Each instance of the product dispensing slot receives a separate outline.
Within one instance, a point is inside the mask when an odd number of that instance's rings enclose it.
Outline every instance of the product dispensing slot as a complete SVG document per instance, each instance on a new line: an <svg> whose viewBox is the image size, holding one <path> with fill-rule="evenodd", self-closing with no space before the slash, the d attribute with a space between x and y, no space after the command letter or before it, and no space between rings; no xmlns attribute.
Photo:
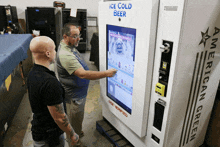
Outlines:
<svg viewBox="0 0 220 147"><path fill-rule="evenodd" d="M162 96L166 97L167 90L168 86L169 75L170 71L171 59L172 56L173 42L164 40L163 41L162 43L163 47L160 47L160 49L162 53L160 62L159 75L159 79L158 83L157 83L155 88L155 92Z"/></svg>
<svg viewBox="0 0 220 147"><path fill-rule="evenodd" d="M151 138L159 144L160 143L160 139L153 134L152 134Z"/></svg>
<svg viewBox="0 0 220 147"><path fill-rule="evenodd" d="M164 115L164 111L166 103L166 102L160 99L155 103L155 107L154 116L153 126L159 130L160 132L162 128L163 117Z"/></svg>

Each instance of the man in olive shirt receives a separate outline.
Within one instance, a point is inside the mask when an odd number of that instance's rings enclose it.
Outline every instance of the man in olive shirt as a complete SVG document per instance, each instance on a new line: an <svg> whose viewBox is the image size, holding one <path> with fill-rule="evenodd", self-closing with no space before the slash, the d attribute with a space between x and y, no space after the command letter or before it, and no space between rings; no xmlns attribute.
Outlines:
<svg viewBox="0 0 220 147"><path fill-rule="evenodd" d="M31 131L32 129L32 135L34 142L34 147L64 147L64 142L63 130L70 137L71 141L71 145L77 144L79 137L74 131L70 124L65 112L66 106L64 100L64 89L55 76L55 73L49 70L49 64L53 63L56 55L54 42L48 37L44 36L40 37L36 37L31 41L30 45L30 49L32 53L35 62L33 67L28 75L27 82L29 98L30 103L33 114L32 126Z"/></svg>
<svg viewBox="0 0 220 147"><path fill-rule="evenodd" d="M76 48L80 40L80 32L78 27L74 24L69 23L64 26L63 31L63 39L60 44L57 52L56 65L57 70L59 79L65 90L65 99L67 107L67 114L70 118L70 122L77 134L81 137L83 136L82 128L82 124L84 115L84 110L87 93L89 82L89 80L94 80L114 76L117 70L116 69L112 69L104 71L90 71L88 67L85 62Z"/></svg>

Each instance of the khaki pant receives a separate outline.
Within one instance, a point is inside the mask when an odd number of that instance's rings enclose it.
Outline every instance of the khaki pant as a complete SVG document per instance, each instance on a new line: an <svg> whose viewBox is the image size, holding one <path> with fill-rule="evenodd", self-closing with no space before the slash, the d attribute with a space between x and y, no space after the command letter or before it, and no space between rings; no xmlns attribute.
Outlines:
<svg viewBox="0 0 220 147"><path fill-rule="evenodd" d="M87 98L85 98L81 99L76 101L77 100L72 100L70 104L68 103L66 103L67 114L71 125L76 133L77 133L79 136L82 130L82 124L84 116L84 110L86 99ZM69 146L71 147L70 143L69 141Z"/></svg>

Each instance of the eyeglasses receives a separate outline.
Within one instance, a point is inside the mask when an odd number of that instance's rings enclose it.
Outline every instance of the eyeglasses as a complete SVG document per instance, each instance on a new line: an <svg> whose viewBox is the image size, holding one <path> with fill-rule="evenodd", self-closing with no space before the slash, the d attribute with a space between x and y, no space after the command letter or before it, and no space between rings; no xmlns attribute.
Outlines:
<svg viewBox="0 0 220 147"><path fill-rule="evenodd" d="M76 39L81 37L81 34L78 35L70 36L69 37Z"/></svg>

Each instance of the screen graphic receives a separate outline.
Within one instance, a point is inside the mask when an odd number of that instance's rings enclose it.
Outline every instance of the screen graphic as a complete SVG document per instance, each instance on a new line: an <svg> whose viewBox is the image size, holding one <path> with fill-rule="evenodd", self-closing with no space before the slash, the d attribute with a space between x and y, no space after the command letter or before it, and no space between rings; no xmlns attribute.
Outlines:
<svg viewBox="0 0 220 147"><path fill-rule="evenodd" d="M136 29L122 27L110 25L107 25L107 69L109 69L114 68L118 70L115 76L110 78L107 78L107 96L117 103L119 105L129 113L131 114L132 108L133 83L134 74L135 52L136 33Z"/></svg>

